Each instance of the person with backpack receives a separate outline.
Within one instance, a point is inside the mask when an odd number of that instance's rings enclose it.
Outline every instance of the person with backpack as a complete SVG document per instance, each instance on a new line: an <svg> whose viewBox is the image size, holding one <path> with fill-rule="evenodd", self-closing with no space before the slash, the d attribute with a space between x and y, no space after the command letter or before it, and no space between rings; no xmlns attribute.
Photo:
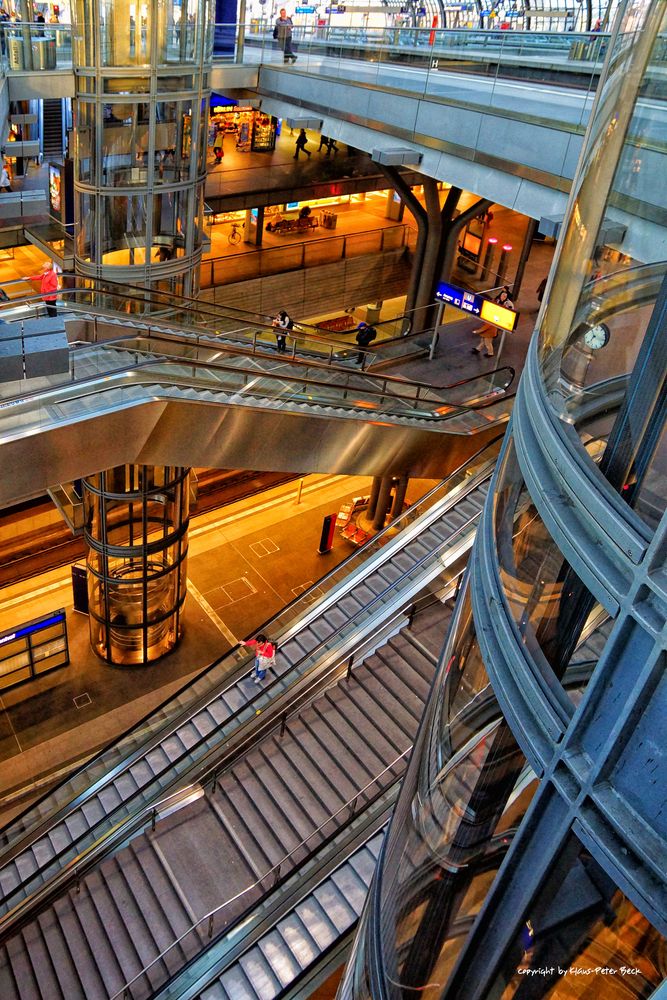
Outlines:
<svg viewBox="0 0 667 1000"><path fill-rule="evenodd" d="M276 645L269 640L265 635L260 633L256 639L245 641L240 644L251 647L255 649L254 674L254 683L259 684L266 676L267 670L275 666L275 656L277 649Z"/></svg>
<svg viewBox="0 0 667 1000"><path fill-rule="evenodd" d="M283 308L277 315L271 323L275 331L278 352L282 353L286 351L286 332L292 330L294 326L294 322Z"/></svg>
<svg viewBox="0 0 667 1000"><path fill-rule="evenodd" d="M284 63L286 64L291 60L293 64L297 58L293 51L292 43L293 23L291 17L288 16L285 8L281 8L273 30L273 38L278 41L280 48L282 48L284 56Z"/></svg>
<svg viewBox="0 0 667 1000"><path fill-rule="evenodd" d="M358 324L356 338L357 345L362 349L358 352L357 359L357 363L363 364L366 354L365 350L377 336L377 332L374 327L362 321Z"/></svg>
<svg viewBox="0 0 667 1000"><path fill-rule="evenodd" d="M304 128L301 128L296 141L294 159L298 160L300 151L302 151L309 157L311 156L311 152L305 148L309 139Z"/></svg>

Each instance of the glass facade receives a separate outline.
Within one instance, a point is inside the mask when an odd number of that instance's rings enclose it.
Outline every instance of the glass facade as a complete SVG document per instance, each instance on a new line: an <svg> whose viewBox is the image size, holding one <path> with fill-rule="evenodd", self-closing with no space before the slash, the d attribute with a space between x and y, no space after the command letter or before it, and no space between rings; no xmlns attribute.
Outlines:
<svg viewBox="0 0 667 1000"><path fill-rule="evenodd" d="M84 479L85 538L88 546L87 559L91 644L100 657L115 665L143 664L159 658L172 649L180 638L182 630L181 615L186 596L189 511L189 470L176 467L120 466Z"/></svg>
<svg viewBox="0 0 667 1000"><path fill-rule="evenodd" d="M338 1000L543 1000L649 998L667 977L667 823L663 818L667 640L665 389L667 368L667 196L661 135L667 6L657 0L621 4L547 289L509 429L432 691Z"/></svg>
<svg viewBox="0 0 667 1000"><path fill-rule="evenodd" d="M74 47L77 93L74 109L75 129L75 187L77 198L76 266L79 274L136 284L158 285L162 290L189 295L196 294L203 235L203 205L210 64L212 56L212 15L209 1L139 5L120 0L101 4L77 3L75 10Z"/></svg>

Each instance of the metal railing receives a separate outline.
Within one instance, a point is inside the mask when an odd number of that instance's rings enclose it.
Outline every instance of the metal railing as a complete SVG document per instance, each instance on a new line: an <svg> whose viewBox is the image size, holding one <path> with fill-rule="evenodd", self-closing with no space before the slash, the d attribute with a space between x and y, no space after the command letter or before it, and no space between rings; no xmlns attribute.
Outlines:
<svg viewBox="0 0 667 1000"><path fill-rule="evenodd" d="M334 235L313 239L311 230L298 242L288 242L284 246L259 248L202 260L200 270L201 287L206 288L259 278L294 270L300 270L337 262L354 257L380 253L405 247L413 248L417 237L416 230L405 224L359 233Z"/></svg>

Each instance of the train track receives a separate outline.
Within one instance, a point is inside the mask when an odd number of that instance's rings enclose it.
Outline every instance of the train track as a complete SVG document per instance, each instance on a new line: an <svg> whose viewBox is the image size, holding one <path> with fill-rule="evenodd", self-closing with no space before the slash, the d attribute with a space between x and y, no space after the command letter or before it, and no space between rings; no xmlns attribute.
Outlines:
<svg viewBox="0 0 667 1000"><path fill-rule="evenodd" d="M67 525L59 518L57 522L35 529L18 530L16 535L0 543L0 587L6 587L45 572L77 561L85 557L86 547L82 537L73 537ZM203 513L259 493L299 477L283 473L207 469L198 471L198 499L196 513ZM49 497L40 497L0 512L0 524L14 521L20 524L55 509Z"/></svg>

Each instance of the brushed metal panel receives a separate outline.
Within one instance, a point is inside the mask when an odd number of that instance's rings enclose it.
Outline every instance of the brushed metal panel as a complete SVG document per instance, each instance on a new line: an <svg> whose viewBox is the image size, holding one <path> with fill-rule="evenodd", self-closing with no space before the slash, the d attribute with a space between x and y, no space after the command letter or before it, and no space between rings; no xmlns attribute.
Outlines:
<svg viewBox="0 0 667 1000"><path fill-rule="evenodd" d="M350 417L342 418L184 400L152 400L68 424L0 441L0 506L18 501L48 487L124 463L168 464L291 472L305 474L316 472L353 475L384 475L406 473L417 477L442 478L503 428L495 423L472 435L457 435L434 429L392 425Z"/></svg>

